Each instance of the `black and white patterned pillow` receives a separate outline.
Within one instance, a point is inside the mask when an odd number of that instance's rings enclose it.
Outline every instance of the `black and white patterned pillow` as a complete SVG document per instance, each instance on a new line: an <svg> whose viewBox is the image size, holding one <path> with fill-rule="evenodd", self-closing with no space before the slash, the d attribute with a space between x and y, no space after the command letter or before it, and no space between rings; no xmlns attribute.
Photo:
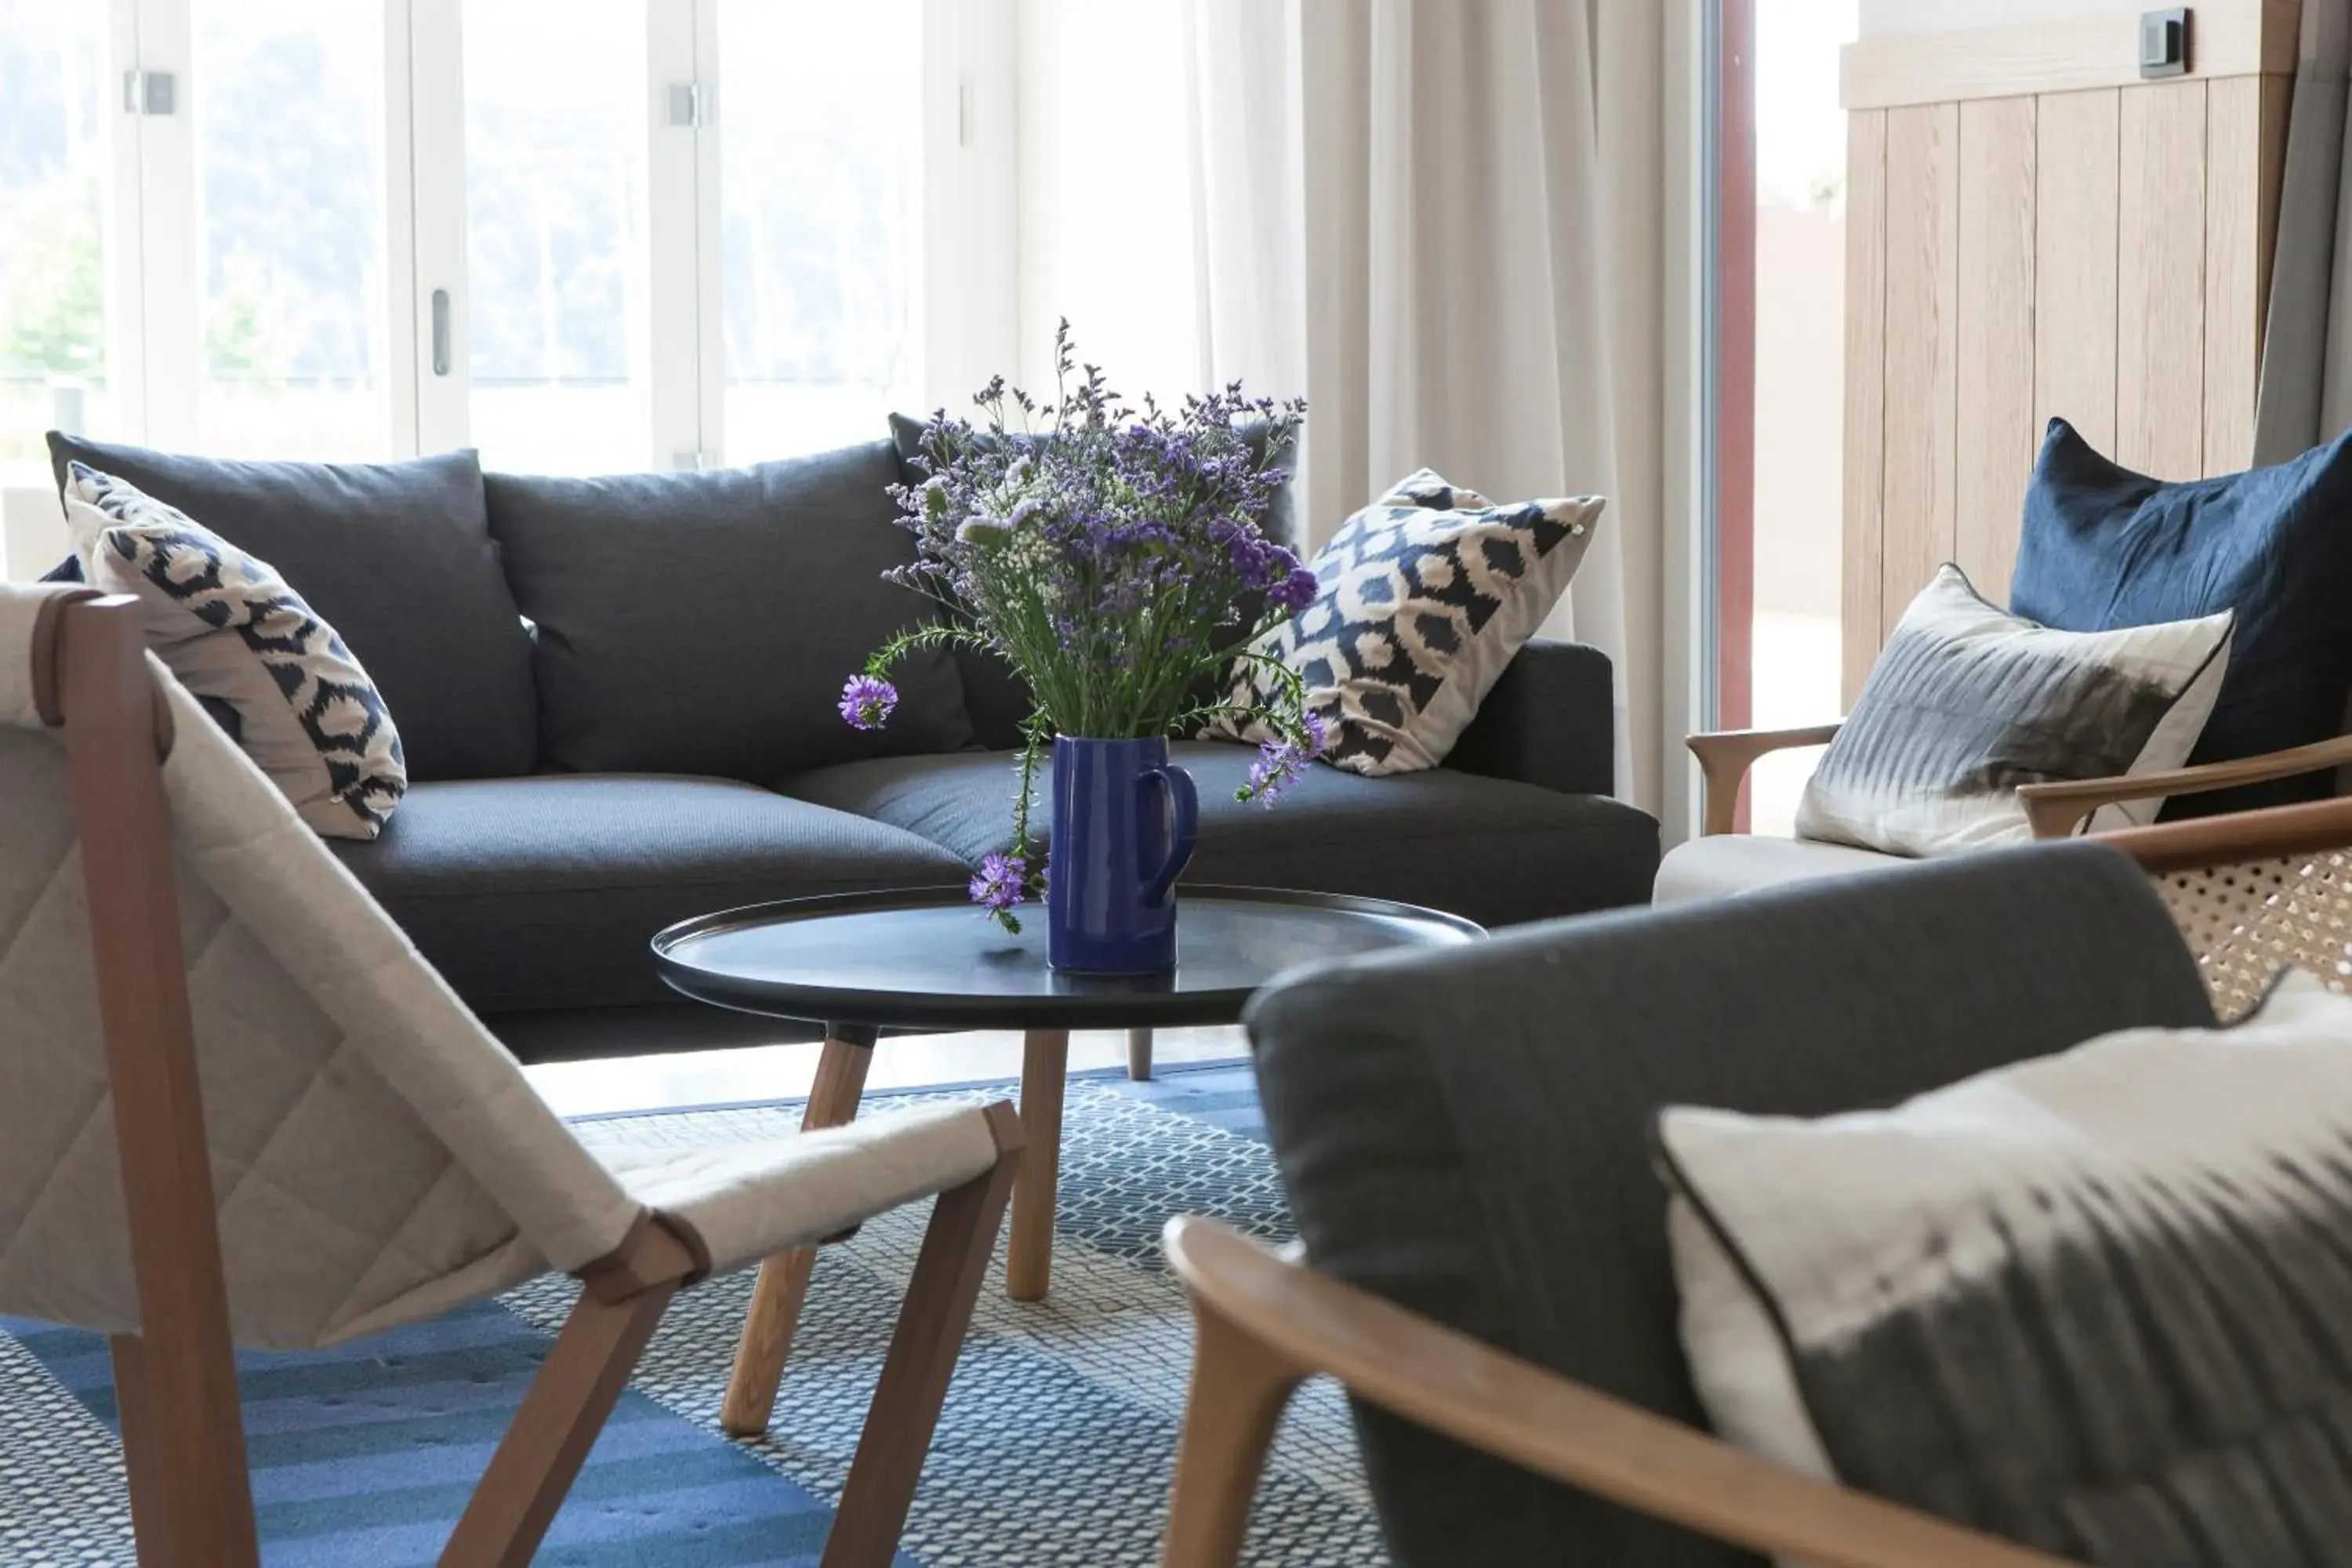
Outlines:
<svg viewBox="0 0 2352 1568"><path fill-rule="evenodd" d="M2032 830L2014 792L2021 784L2165 772L2184 765L2214 707L2226 671L2234 625L2233 614L2096 633L2058 632L1984 602L1958 566L1947 563L1905 611L1840 731L1804 789L1795 824L1798 837L1917 857L2032 840ZM2152 820L2159 801L2105 807L2089 822L2095 831Z"/></svg>
<svg viewBox="0 0 2352 1568"><path fill-rule="evenodd" d="M184 514L115 478L77 462L69 465L65 501L85 576L94 586L141 599L148 645L194 696L225 701L238 716L238 742L316 832L331 837L373 839L406 788L405 759L391 716L373 682L340 637L268 564L240 551Z"/></svg>
<svg viewBox="0 0 2352 1568"><path fill-rule="evenodd" d="M1359 773L1380 774L1434 768L1450 752L1496 681L1567 590L1605 503L1588 495L1499 506L1423 468L1350 518L1310 563L1318 583L1317 596L1291 619L1252 644L1251 656L1279 660L1305 682L1308 709L1325 721L1332 740L1325 760ZM1228 699L1239 708L1261 704L1273 698L1273 678L1247 658L1234 666ZM1213 738L1261 741L1270 738L1261 726L1222 717L1203 732Z"/></svg>

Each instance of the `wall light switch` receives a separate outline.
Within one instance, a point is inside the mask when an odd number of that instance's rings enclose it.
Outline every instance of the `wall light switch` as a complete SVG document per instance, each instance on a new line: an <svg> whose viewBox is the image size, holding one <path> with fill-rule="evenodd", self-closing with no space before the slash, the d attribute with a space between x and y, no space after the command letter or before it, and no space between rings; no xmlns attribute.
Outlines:
<svg viewBox="0 0 2352 1568"><path fill-rule="evenodd" d="M2138 54L2139 74L2145 79L2183 75L2189 70L2189 8L2179 7L2144 12L2138 23Z"/></svg>

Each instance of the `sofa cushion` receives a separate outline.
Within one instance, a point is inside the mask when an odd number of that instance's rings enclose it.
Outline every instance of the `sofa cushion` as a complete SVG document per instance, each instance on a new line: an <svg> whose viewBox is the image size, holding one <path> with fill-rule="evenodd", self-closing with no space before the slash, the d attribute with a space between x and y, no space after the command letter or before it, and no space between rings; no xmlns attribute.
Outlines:
<svg viewBox="0 0 2352 1568"><path fill-rule="evenodd" d="M337 841L332 847L462 997L478 1012L659 1003L676 997L659 980L646 943L663 927L697 914L771 900L879 888L960 884L967 874L957 858L912 834L731 781L691 777L545 775L521 779L440 783L415 786L373 843Z"/></svg>
<svg viewBox="0 0 2352 1568"><path fill-rule="evenodd" d="M1761 835L1719 834L1687 840L1668 851L1658 867L1652 901L1662 904L1732 895L1822 877L1886 869L1914 863L1910 858L1843 844Z"/></svg>
<svg viewBox="0 0 2352 1568"><path fill-rule="evenodd" d="M1187 882L1291 888L1400 900L1453 912L1491 927L1645 900L1657 861L1657 826L1648 816L1606 796L1569 795L1443 768L1376 780L1317 764L1271 810L1233 798L1258 753L1253 746L1196 742L1171 743L1171 758L1194 774L1201 803L1200 845L1186 874ZM1010 844L1016 754L999 752L874 762L820 770L784 782L786 793L918 833L971 863ZM1033 823L1041 840L1051 819L1051 783L1042 766Z"/></svg>
<svg viewBox="0 0 2352 1568"><path fill-rule="evenodd" d="M491 777L528 773L535 763L536 721L529 645L488 529L480 469L471 450L381 465L234 461L166 454L50 433L48 440L60 490L70 460L114 476L185 514L247 553L269 562L322 620L333 626L374 681L399 728L411 780Z"/></svg>
<svg viewBox="0 0 2352 1568"><path fill-rule="evenodd" d="M1500 506L1424 468L1409 475L1346 521L1309 563L1314 595L1293 616L1263 631L1232 664L1220 710L1203 731L1216 737L1265 742L1283 737L1258 715L1281 710L1290 686L1329 736L1325 760L1353 772L1378 776L1436 767L1473 721L1482 701L1567 590L1606 504L1598 495L1554 498Z"/></svg>
<svg viewBox="0 0 2352 1568"><path fill-rule="evenodd" d="M914 536L897 526L887 489L899 471L891 444L879 441L807 458L719 471L560 479L488 475L488 514L520 606L538 626L536 656L543 765L577 772L652 771L717 775L763 784L806 768L871 757L958 749L972 739L954 659L943 649L910 656L892 674L901 698L889 724L876 732L851 729L835 708L845 682L893 632L930 617L923 595L884 581L883 573L915 561Z"/></svg>

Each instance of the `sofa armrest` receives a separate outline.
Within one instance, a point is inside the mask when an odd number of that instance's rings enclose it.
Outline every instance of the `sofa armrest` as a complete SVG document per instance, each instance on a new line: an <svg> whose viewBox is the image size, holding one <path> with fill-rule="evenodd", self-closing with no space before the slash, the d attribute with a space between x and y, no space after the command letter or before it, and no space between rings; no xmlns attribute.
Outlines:
<svg viewBox="0 0 2352 1568"><path fill-rule="evenodd" d="M2072 834L2082 821L2107 805L2213 791L2281 780L2352 764L2352 736L2341 736L2303 746L2242 759L2143 774L2021 785L2017 792L2036 838L2062 837Z"/></svg>
<svg viewBox="0 0 2352 1568"><path fill-rule="evenodd" d="M1548 1478L1739 1546L1836 1568L2063 1568L2059 1560L1865 1494L1803 1476L1699 1431L1584 1385L1285 1257L1215 1221L1179 1215L1166 1226L1162 1249L1190 1293L1201 1328L1164 1563L1174 1568L1230 1564L1275 1423L1260 1418L1242 1440L1253 1449L1235 1463L1236 1406L1264 1406L1306 1374L1331 1374L1357 1399Z"/></svg>
<svg viewBox="0 0 2352 1568"><path fill-rule="evenodd" d="M1525 644L1494 687L1443 764L1464 772L1537 784L1566 794L1607 795L1614 793L1614 690L1609 656L1590 646L1540 637Z"/></svg>
<svg viewBox="0 0 2352 1568"><path fill-rule="evenodd" d="M1779 731L1753 730L1701 733L1686 736L1685 744L1699 762L1702 773L1702 836L1712 836L1734 832L1740 785L1757 759L1777 751L1827 744L1834 739L1842 724L1834 723Z"/></svg>

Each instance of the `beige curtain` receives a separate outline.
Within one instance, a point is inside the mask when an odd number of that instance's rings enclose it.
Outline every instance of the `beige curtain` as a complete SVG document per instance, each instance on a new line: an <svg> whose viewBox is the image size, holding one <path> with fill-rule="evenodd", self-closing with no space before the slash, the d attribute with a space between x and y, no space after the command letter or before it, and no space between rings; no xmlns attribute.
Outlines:
<svg viewBox="0 0 2352 1568"><path fill-rule="evenodd" d="M1654 806L1658 797L1660 400L1659 7L1651 0L1187 0L1196 248L1204 366L1213 384L1238 376L1254 387L1302 389L1310 404L1300 515L1318 543L1382 487L1424 464L1499 500L1594 491L1611 498L1605 523L1549 631L1603 647L1617 665L1619 794Z"/></svg>
<svg viewBox="0 0 2352 1568"><path fill-rule="evenodd" d="M2253 455L2256 464L2278 463L2352 427L2352 201L2346 200L2341 182L2352 164L2347 158L2347 68L2352 68L2352 5L2346 0L2305 0L2301 17L2301 54L2291 103L2288 141L2257 409Z"/></svg>

